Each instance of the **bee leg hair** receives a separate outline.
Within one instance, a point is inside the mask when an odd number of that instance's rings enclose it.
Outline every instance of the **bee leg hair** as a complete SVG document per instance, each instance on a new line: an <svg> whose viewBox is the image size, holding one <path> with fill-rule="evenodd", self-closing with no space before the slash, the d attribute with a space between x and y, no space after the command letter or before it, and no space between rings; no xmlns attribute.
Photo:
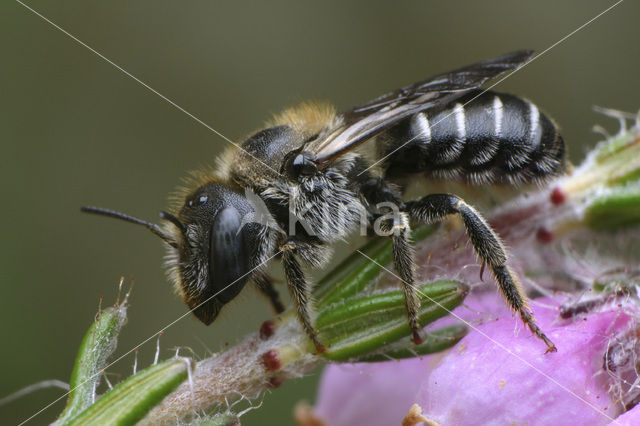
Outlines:
<svg viewBox="0 0 640 426"><path fill-rule="evenodd" d="M274 288L272 280L267 274L263 273L259 273L254 276L254 281L261 293L268 297L270 301L275 312L278 314L282 313L285 309L282 303L279 295L276 289Z"/></svg>
<svg viewBox="0 0 640 426"><path fill-rule="evenodd" d="M506 251L499 237L477 211L457 196L449 194L431 194L418 200L405 203L405 210L412 219L428 223L436 222L451 214L457 214L461 216L468 235L475 250L482 261L489 265L504 297L512 309L519 314L520 318L530 329L533 333L547 345L547 352L555 352L556 348L552 341L545 335L536 323L532 313L528 307L526 298L513 273L506 264L507 260Z"/></svg>
<svg viewBox="0 0 640 426"><path fill-rule="evenodd" d="M412 340L416 345L423 342L418 316L420 304L415 283L415 269L414 251L410 241L410 227L407 213L401 212L404 208L404 201L385 182L382 178L372 177L362 184L361 189L362 194L372 207L377 209L379 204L384 203L396 206L399 210L381 222L383 234L391 236L392 240L393 265L401 280L408 320L412 335ZM383 216L382 212L374 211L374 216Z"/></svg>
<svg viewBox="0 0 640 426"><path fill-rule="evenodd" d="M283 264L289 291L294 302L299 320L304 331L314 344L319 354L323 352L327 349L320 341L314 328L311 323L309 312L310 289L305 279L304 273L298 261L295 256L295 242L288 241L281 246Z"/></svg>

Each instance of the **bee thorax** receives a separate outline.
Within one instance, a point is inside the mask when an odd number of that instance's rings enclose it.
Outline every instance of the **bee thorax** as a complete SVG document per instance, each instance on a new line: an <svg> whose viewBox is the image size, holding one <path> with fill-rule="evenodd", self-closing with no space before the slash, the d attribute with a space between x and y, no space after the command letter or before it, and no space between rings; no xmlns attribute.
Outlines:
<svg viewBox="0 0 640 426"><path fill-rule="evenodd" d="M276 215L280 224L290 237L301 236L315 237L322 242L328 243L345 238L352 230L356 229L362 219L366 217L366 210L358 195L341 172L337 169L330 169L325 172L302 178L297 182L290 182L272 186L264 190L262 194L265 199L279 204L283 209Z"/></svg>

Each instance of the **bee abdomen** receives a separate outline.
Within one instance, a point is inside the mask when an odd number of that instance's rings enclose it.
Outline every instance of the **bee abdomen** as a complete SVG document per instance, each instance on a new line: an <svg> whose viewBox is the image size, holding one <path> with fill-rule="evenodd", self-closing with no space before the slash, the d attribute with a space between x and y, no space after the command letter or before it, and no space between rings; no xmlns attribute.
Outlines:
<svg viewBox="0 0 640 426"><path fill-rule="evenodd" d="M558 129L551 119L529 101L511 95L487 92L479 96L480 91L474 91L442 109L419 113L391 129L379 147L381 157L387 155L387 175L399 175L415 173L424 173L434 178L463 180L473 184L498 183L521 183L539 181L562 172L565 166L565 146Z"/></svg>

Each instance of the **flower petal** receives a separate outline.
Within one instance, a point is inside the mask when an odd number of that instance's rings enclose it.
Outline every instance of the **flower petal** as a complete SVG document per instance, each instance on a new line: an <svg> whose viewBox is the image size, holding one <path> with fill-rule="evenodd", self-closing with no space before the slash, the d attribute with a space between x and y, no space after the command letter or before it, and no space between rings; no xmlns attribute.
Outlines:
<svg viewBox="0 0 640 426"><path fill-rule="evenodd" d="M398 425L415 400L415 396L421 384L421 380L415 380L426 375L431 366L441 355L430 355L424 357L378 363L369 363L330 365L325 369L320 385L319 397L314 412L332 426L365 425Z"/></svg>
<svg viewBox="0 0 640 426"><path fill-rule="evenodd" d="M524 330L514 334L514 325L520 325L505 308L497 320L480 325L447 354L425 380L416 401L422 406L426 416L444 424L563 424L570 418L573 424L608 424L618 413L618 409L607 393L608 388L607 377L603 370L603 356L607 344L615 332L624 330L630 318L626 314L616 311L591 314L585 317L559 321L555 309L542 307L558 303L544 298L535 309L539 325L558 346L558 352L545 354L540 342Z"/></svg>
<svg viewBox="0 0 640 426"><path fill-rule="evenodd" d="M315 412L331 425L379 425L398 424L413 403L419 403L425 416L442 424L470 425L481 424L566 424L568 418L575 424L607 424L619 414L619 407L608 395L609 379L603 369L603 356L609 341L627 328L631 317L617 308L568 320L559 320L557 308L559 300L540 299L533 301L538 323L558 346L558 352L545 354L545 346L520 325L496 294L480 294L467 302L468 308L458 308L455 312L469 321L473 316L474 329L450 352L411 359L373 364L331 365L324 372ZM640 416L637 409L620 417L621 421L628 416ZM483 321L478 325L478 312Z"/></svg>

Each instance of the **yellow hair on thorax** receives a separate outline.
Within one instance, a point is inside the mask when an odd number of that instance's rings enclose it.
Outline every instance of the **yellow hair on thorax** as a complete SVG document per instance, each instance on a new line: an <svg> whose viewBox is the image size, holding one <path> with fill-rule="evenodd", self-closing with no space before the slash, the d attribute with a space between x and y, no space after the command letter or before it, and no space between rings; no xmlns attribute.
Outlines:
<svg viewBox="0 0 640 426"><path fill-rule="evenodd" d="M277 114L274 114L273 118L266 123L267 127L286 125L291 127L300 133L305 137L309 137L320 133L333 125L336 118L336 111L334 106L327 102L308 102L308 101L287 109Z"/></svg>
<svg viewBox="0 0 640 426"><path fill-rule="evenodd" d="M337 119L335 108L328 102L304 102L294 107L288 108L278 114L266 123L266 127L285 125L291 127L306 138L316 135L332 127ZM217 158L215 167L207 166L190 172L187 177L183 178L181 184L169 198L170 209L174 215L180 210L186 197L201 186L212 183L222 183L228 185L233 185L228 178L233 164L240 160L236 157L238 146L230 146Z"/></svg>

